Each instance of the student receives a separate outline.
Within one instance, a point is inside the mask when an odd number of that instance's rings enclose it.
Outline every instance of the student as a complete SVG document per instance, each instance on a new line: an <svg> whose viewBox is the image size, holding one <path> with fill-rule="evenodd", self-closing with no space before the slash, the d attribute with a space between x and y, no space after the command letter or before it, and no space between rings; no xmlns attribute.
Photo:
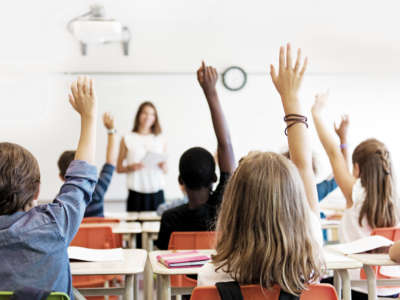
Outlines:
<svg viewBox="0 0 400 300"><path fill-rule="evenodd" d="M374 228L397 226L399 220L398 213L397 198L392 164L389 151L383 143L375 139L369 139L359 144L352 153L353 175L348 169L344 158L340 151L333 135L324 122L323 112L329 95L325 94L317 94L312 113L319 138L329 158L336 181L346 200L346 208L339 227L339 238L342 243L350 242L369 235ZM363 288L353 288L352 299L367 299L367 287ZM379 296L388 296L398 294L400 289L396 288L378 288L377 292ZM360 270L350 270L351 278L357 280L360 274Z"/></svg>
<svg viewBox="0 0 400 300"><path fill-rule="evenodd" d="M203 90L210 110L214 131L217 137L218 149L218 156L220 171L219 183L216 189L212 192L212 184L217 181L217 177L215 173L215 161L212 154L203 148L198 147L190 148L182 154L179 164L179 183L184 186L189 202L185 204L166 211L162 216L160 230L156 244L159 249L167 249L171 233L175 231L206 231L214 229L214 225L217 209L221 202L225 185L234 169L235 165L234 155L229 130L219 100L216 89L216 84L218 77L216 69L210 66L206 66L203 62L197 73L198 82Z"/></svg>
<svg viewBox="0 0 400 300"><path fill-rule="evenodd" d="M103 124L107 130L108 136L107 145L106 162L103 166L94 191L93 193L92 200L87 207L85 211L84 217L104 217L104 197L112 178L116 163L117 150L116 148L115 137L116 131L114 127L114 120L111 114L105 113L103 116ZM59 175L62 181L65 181L65 174L70 164L74 159L76 151L65 151L60 157L58 161Z"/></svg>
<svg viewBox="0 0 400 300"><path fill-rule="evenodd" d="M279 71L278 76L271 65L271 74L272 80L281 97L287 123L288 143L292 161L279 154L268 152L252 152L242 159L226 188L217 223L217 237L216 254L212 258L212 262L203 266L199 273L198 286L213 285L218 282L235 280L240 284L259 284L268 289L277 283L281 289L296 296L306 289L307 284L317 281L320 277L322 264L321 253L322 238L315 182L312 166L312 159L306 119L303 115L302 105L298 98L298 93L306 67L307 59L300 69L300 49L293 69L289 44L285 55L284 47L280 48Z"/></svg>
<svg viewBox="0 0 400 300"><path fill-rule="evenodd" d="M398 263L400 263L400 241L396 241L393 246L389 249L389 253L390 259Z"/></svg>
<svg viewBox="0 0 400 300"><path fill-rule="evenodd" d="M77 231L82 220L86 206L90 202L97 178L94 164L96 143L96 124L97 104L92 81L85 77L72 84L69 100L73 108L81 115L81 133L74 161L70 165L65 176L66 180L54 201L50 204L34 206L39 195L40 183L40 173L37 161L29 151L18 145L10 143L0 143L0 283L0 290L14 291L23 287L33 287L44 290L66 292L72 300L71 283L72 281L67 248Z"/></svg>

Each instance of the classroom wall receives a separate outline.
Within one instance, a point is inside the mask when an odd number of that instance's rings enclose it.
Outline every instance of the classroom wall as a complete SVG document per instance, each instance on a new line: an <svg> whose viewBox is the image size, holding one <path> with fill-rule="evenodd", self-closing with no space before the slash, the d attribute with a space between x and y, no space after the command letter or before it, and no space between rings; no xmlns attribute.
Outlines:
<svg viewBox="0 0 400 300"><path fill-rule="evenodd" d="M119 134L124 134L131 129L135 110L142 100L153 100L159 109L162 125L168 140L169 164L166 191L167 198L178 197L180 193L177 183L177 166L180 154L190 146L200 145L213 152L216 148L208 110L194 73L202 59L216 66L221 73L229 65L239 65L249 72L248 84L241 92L229 92L218 82L218 88L231 130L237 159L254 149L280 151L286 148L280 101L266 73L269 64L276 62L278 46L287 41L301 47L310 58L309 72L304 83L302 98L310 107L314 93L330 88L334 107L329 110L331 119L337 119L341 113L349 113L351 117L350 139L352 147L365 138L375 136L386 142L392 151L396 166L400 166L398 155L400 144L397 140L399 86L400 42L398 35L397 1L338 1L330 3L315 0L297 1L220 1L210 0L198 2L178 0L121 1L98 1L104 4L109 15L130 26L133 34L130 57L122 57L119 45L91 46L87 57L80 56L78 45L65 29L68 20L86 11L92 1L46 1L37 2L17 0L0 4L1 31L3 44L0 48L0 139L22 144L32 151L39 161L42 173L41 199L48 200L56 194L60 184L56 162L62 150L76 148L79 131L79 119L69 106L67 99L68 85L76 77L68 74L94 72L99 103L99 114L107 110L115 115ZM106 198L111 201L126 198L125 176L116 174ZM97 138L98 143L97 164L100 168L105 158L106 135L99 118ZM312 142L322 164L321 178L330 172L311 123Z"/></svg>

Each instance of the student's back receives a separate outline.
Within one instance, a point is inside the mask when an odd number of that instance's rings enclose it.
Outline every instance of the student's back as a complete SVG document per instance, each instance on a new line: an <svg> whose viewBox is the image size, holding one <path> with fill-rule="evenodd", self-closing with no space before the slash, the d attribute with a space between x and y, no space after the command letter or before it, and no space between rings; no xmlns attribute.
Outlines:
<svg viewBox="0 0 400 300"><path fill-rule="evenodd" d="M220 170L219 182L217 188L213 191L212 186L217 180L215 169L215 162L214 158L210 152L200 147L190 148L182 154L179 164L179 183L183 186L188 198L188 203L166 211L162 216L160 230L157 241L155 243L159 249L167 249L171 233L177 231L204 231L213 230L216 213L221 202L225 185L234 168L234 155L229 132L218 97L217 92L215 87L218 76L216 70L211 67L206 67L204 61L197 73L199 83L203 90L210 110L218 145L218 158Z"/></svg>
<svg viewBox="0 0 400 300"><path fill-rule="evenodd" d="M8 290L12 291L26 287L68 293L72 300L72 284L67 248L77 231L82 220L86 206L90 202L96 181L96 167L92 165L94 161L95 148L96 104L92 82L85 78L72 85L71 89L70 102L73 107L81 116L81 135L74 160L70 165L65 175L66 180L53 203L45 205L35 206L35 202L39 197L40 173L38 163L31 153L19 145L8 143L0 143L0 290Z"/></svg>

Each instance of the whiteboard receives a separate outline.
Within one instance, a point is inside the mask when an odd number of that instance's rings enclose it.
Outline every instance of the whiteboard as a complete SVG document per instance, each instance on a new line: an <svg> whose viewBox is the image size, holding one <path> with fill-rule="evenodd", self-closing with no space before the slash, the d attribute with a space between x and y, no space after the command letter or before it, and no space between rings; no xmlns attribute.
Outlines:
<svg viewBox="0 0 400 300"><path fill-rule="evenodd" d="M158 109L162 128L168 143L168 159L169 171L166 177L166 198L173 198L181 195L177 181L179 156L189 147L201 146L214 153L216 149L216 142L208 109L205 99L193 73L176 75L161 74L147 75L94 75L98 101L99 116L105 111L110 111L115 117L119 137L127 133L132 129L134 116L140 103L146 100L153 101ZM68 87L75 76L59 74L24 75L15 73L12 77L0 77L1 102L0 119L0 140L18 143L29 149L39 161L42 179L40 200L48 200L53 199L62 184L58 176L57 160L64 150L75 149L78 141L80 124L78 115L71 108L67 99ZM307 109L312 105L314 93L330 88L331 92L331 101L336 105L330 109L331 120L338 119L341 113L349 113L351 118L350 139L350 147L354 148L359 142L368 137L377 137L388 144L395 162L395 168L399 166L400 141L395 134L399 125L398 117L400 93L398 86L399 78L367 75L324 75L306 77L301 95ZM283 111L279 99L266 73L265 75L249 75L248 82L245 88L237 93L228 91L218 82L218 90L230 129L237 160L251 150L264 150L281 151L286 149L287 142L284 133ZM125 175L115 174L106 197L109 201L125 199L127 195ZM97 129L97 143L96 164L100 168L105 160L106 132L99 117ZM313 149L318 154L321 165L321 179L330 172L328 163L310 120Z"/></svg>

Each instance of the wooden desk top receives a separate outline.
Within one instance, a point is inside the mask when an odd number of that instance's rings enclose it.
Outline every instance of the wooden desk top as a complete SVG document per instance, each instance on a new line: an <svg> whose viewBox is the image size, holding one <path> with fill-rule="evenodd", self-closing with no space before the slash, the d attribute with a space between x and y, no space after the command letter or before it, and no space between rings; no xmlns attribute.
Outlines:
<svg viewBox="0 0 400 300"><path fill-rule="evenodd" d="M119 219L122 221L136 221L138 218L138 212L105 212L105 217L110 218L114 218Z"/></svg>
<svg viewBox="0 0 400 300"><path fill-rule="evenodd" d="M157 215L158 214L154 211L143 211L138 213L138 220L143 221L159 221L161 220L161 216Z"/></svg>
<svg viewBox="0 0 400 300"><path fill-rule="evenodd" d="M142 232L142 228L141 223L137 222L121 222L119 223L84 223L79 227L86 227L86 228L90 227L94 227L109 226L112 228L112 232L118 234L135 234L140 233Z"/></svg>
<svg viewBox="0 0 400 300"><path fill-rule="evenodd" d="M359 261L364 265L370 265L375 266L373 265L382 266L388 266L397 265L399 264L391 260L388 254L352 254L354 255L349 255L349 257Z"/></svg>
<svg viewBox="0 0 400 300"><path fill-rule="evenodd" d="M147 253L146 250L140 249L122 249L124 258L124 260L120 261L93 262L70 262L71 272L72 275L127 275L141 273L145 270L144 269L147 257Z"/></svg>
<svg viewBox="0 0 400 300"><path fill-rule="evenodd" d="M156 221L152 222L143 222L142 225L142 232L154 233L158 233L160 229L160 222Z"/></svg>

